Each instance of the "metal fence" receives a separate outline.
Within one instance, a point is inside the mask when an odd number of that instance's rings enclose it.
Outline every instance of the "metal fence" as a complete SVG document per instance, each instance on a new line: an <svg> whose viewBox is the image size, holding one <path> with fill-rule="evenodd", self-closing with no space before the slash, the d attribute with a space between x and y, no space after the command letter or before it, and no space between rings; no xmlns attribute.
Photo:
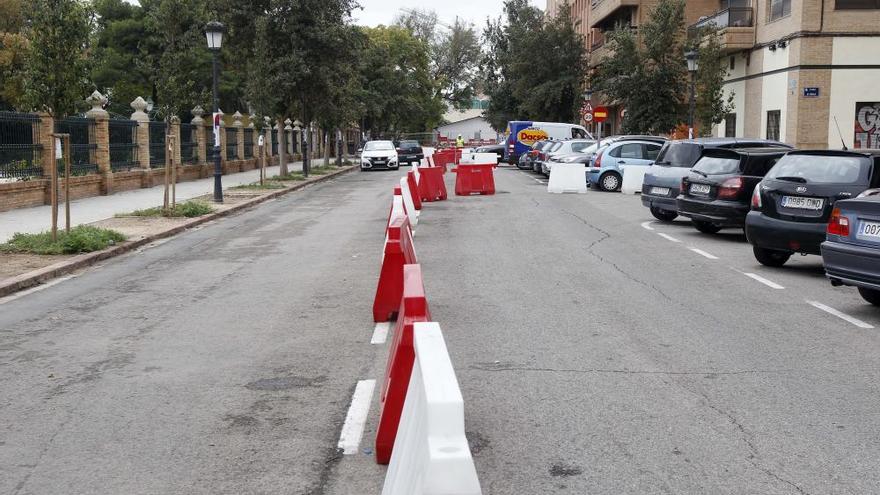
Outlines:
<svg viewBox="0 0 880 495"><path fill-rule="evenodd" d="M244 158L247 159L253 158L254 148L254 129L246 128L244 131Z"/></svg>
<svg viewBox="0 0 880 495"><path fill-rule="evenodd" d="M17 180L26 180L30 178L40 178L43 174L41 159L42 146L39 141L39 126L40 120L37 115L12 112L0 112L0 181Z"/></svg>
<svg viewBox="0 0 880 495"><path fill-rule="evenodd" d="M136 139L137 134L138 122L126 119L111 119L108 121L109 135L109 150L111 171L116 172L128 171L139 167L138 158L138 147Z"/></svg>
<svg viewBox="0 0 880 495"><path fill-rule="evenodd" d="M155 168L164 167L165 163L166 149L166 122L155 122L151 121L149 124L149 164L151 168Z"/></svg>
<svg viewBox="0 0 880 495"><path fill-rule="evenodd" d="M237 135L237 127L225 128L226 136L226 154L227 160L236 160L238 157L237 152L238 148Z"/></svg>
<svg viewBox="0 0 880 495"><path fill-rule="evenodd" d="M97 145L95 137L95 131L96 125L93 119L78 117L70 117L55 122L55 132L70 134L71 172L72 177L98 173L98 168L96 156ZM64 174L64 163L61 157L57 157L60 176Z"/></svg>
<svg viewBox="0 0 880 495"><path fill-rule="evenodd" d="M181 163L194 164L198 162L197 143L197 127L192 124L188 124L180 123L180 141Z"/></svg>
<svg viewBox="0 0 880 495"><path fill-rule="evenodd" d="M272 131L272 148L271 153L273 156L278 154L278 139L279 133L277 129L276 129Z"/></svg>

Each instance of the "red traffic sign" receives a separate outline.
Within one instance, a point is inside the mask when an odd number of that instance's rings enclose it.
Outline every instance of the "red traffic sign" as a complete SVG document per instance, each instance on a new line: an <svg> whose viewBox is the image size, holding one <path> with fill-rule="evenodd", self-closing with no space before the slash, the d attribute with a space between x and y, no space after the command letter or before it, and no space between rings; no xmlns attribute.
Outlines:
<svg viewBox="0 0 880 495"><path fill-rule="evenodd" d="M593 111L593 120L596 122L604 122L608 117L609 113L607 108L603 106L604 107L596 107Z"/></svg>

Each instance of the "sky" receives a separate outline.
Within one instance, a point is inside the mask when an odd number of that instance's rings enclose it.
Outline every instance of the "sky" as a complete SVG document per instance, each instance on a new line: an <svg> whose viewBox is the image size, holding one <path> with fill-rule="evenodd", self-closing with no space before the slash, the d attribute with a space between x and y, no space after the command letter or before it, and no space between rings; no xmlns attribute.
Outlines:
<svg viewBox="0 0 880 495"><path fill-rule="evenodd" d="M412 0L358 0L363 9L356 10L353 15L356 24L368 26L375 26L381 24L390 25L401 8L436 10L442 23L452 24L457 16L463 19L471 21L479 28L485 25L486 17L496 18L502 14L502 0L444 0L440 1ZM546 0L530 0L531 4L543 9L546 5Z"/></svg>

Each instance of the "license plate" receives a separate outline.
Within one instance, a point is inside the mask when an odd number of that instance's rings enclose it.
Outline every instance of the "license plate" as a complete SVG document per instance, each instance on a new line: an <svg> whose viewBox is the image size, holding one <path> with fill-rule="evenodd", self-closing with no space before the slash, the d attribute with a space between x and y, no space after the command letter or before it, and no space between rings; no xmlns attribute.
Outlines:
<svg viewBox="0 0 880 495"><path fill-rule="evenodd" d="M652 187L650 190L650 194L656 195L667 196L668 196L670 192L670 188L660 187Z"/></svg>
<svg viewBox="0 0 880 495"><path fill-rule="evenodd" d="M862 221L859 226L857 233L857 238L863 238L871 240L880 241L880 222L876 222Z"/></svg>
<svg viewBox="0 0 880 495"><path fill-rule="evenodd" d="M698 194L705 195L709 194L711 189L709 185L699 184L692 184L689 189L692 194Z"/></svg>
<svg viewBox="0 0 880 495"><path fill-rule="evenodd" d="M782 201L782 206L787 208L811 210L821 210L824 205L824 199L820 198L799 197L783 196Z"/></svg>

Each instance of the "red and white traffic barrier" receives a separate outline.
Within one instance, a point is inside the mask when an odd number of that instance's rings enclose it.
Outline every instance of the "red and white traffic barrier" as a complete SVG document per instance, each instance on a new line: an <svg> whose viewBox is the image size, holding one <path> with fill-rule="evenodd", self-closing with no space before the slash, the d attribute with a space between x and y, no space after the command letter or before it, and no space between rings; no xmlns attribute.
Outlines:
<svg viewBox="0 0 880 495"><path fill-rule="evenodd" d="M387 229L384 251L373 307L374 322L384 322L389 321L395 316L399 309L403 292L403 265L418 263L408 219L405 215L392 217Z"/></svg>
<svg viewBox="0 0 880 495"><path fill-rule="evenodd" d="M400 422L383 488L382 495L482 495L476 471L465 434L463 399L439 324L435 322L414 323L413 334L415 358Z"/></svg>
<svg viewBox="0 0 880 495"><path fill-rule="evenodd" d="M420 212L415 206L414 197L409 187L408 179L405 177L400 177L400 188L402 196L404 208L411 224L413 230L418 224Z"/></svg>

